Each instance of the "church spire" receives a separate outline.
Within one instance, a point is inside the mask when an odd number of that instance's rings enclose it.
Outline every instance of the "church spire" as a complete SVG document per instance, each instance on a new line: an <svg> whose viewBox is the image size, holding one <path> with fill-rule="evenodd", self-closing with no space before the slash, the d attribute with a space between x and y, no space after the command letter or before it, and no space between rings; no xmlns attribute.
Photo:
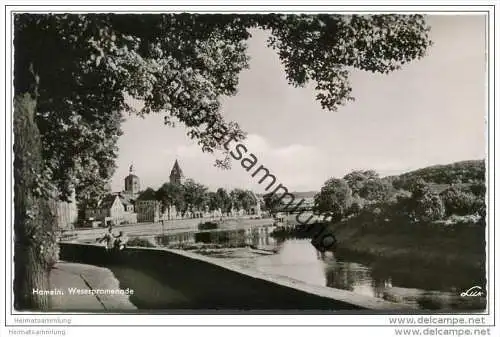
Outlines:
<svg viewBox="0 0 500 337"><path fill-rule="evenodd" d="M176 158L176 160L170 174L170 182L174 184L181 184L183 183L184 175Z"/></svg>

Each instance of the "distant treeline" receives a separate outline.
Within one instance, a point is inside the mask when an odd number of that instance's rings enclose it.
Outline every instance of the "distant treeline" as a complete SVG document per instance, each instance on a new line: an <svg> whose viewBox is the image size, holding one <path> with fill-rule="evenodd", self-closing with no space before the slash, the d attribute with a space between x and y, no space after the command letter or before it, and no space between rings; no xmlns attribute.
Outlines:
<svg viewBox="0 0 500 337"><path fill-rule="evenodd" d="M484 218L486 213L485 196L486 191L485 178L485 161L464 161L446 165L440 165L424 168L397 176L381 178L378 173L372 170L361 170L353 171L342 178L331 178L325 182L321 190L315 197L314 210L319 213L332 215L334 222L368 213L375 217L383 217L387 222L396 217L400 220L415 222L426 222L451 219L453 222L458 217L471 216L478 221Z"/></svg>
<svg viewBox="0 0 500 337"><path fill-rule="evenodd" d="M210 191L208 187L191 179L187 179L184 183L180 184L166 182L157 190L148 188L140 193L137 200L158 200L164 207L175 206L177 210L183 212L195 210L208 210L210 211L219 210L224 214L231 212L233 210L243 210L248 212L260 202L252 191L235 188L229 192L223 188L219 188L215 191Z"/></svg>
<svg viewBox="0 0 500 337"><path fill-rule="evenodd" d="M392 176L384 178L386 180L392 182L393 186L397 188L409 190L413 183L420 179L429 183L438 184L465 184L480 183L484 184L485 180L485 160L472 160L470 161L463 161L445 165L440 165L432 166L420 169L397 176Z"/></svg>

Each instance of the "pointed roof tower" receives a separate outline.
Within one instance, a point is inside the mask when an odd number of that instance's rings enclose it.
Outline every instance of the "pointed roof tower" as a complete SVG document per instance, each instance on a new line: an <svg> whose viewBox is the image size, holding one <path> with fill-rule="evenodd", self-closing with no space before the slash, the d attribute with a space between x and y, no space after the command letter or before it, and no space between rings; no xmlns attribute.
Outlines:
<svg viewBox="0 0 500 337"><path fill-rule="evenodd" d="M177 160L176 160L171 171L170 176L170 181L171 183L180 184L183 182L184 176L179 164Z"/></svg>

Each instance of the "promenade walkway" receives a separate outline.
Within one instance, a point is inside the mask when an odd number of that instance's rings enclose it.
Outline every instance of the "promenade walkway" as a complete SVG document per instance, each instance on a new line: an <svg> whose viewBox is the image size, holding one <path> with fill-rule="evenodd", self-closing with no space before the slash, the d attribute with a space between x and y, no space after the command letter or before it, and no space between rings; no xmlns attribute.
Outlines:
<svg viewBox="0 0 500 337"><path fill-rule="evenodd" d="M50 277L51 290L58 290L56 294L51 295L51 311L66 312L129 311L138 309L130 302L128 295L117 293L121 286L112 272L108 269L86 264L63 262L65 261L61 261L56 264L51 272ZM115 294L96 294L96 292L104 292L104 290L115 290Z"/></svg>

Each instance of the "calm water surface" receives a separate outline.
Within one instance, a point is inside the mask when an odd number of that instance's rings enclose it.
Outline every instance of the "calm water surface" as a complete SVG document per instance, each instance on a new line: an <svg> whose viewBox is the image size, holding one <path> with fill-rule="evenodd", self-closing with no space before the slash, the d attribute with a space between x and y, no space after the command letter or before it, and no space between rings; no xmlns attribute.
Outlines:
<svg viewBox="0 0 500 337"><path fill-rule="evenodd" d="M196 252L226 259L236 264L270 274L286 276L310 284L346 290L362 295L380 298L390 301L409 304L416 308L438 310L484 310L486 304L484 297L479 298L461 297L460 293L476 285L482 285L483 277L480 270L465 270L457 267L444 270L427 269L418 265L412 265L377 259L368 260L349 255L337 256L333 252L322 253L316 250L309 239L274 239L270 233L274 229L270 226L246 229L182 233L157 237L158 244L166 246L186 248L202 244L216 245L218 249L200 250ZM263 254L248 254L249 250L258 253L261 249ZM232 248L222 253L220 248Z"/></svg>

